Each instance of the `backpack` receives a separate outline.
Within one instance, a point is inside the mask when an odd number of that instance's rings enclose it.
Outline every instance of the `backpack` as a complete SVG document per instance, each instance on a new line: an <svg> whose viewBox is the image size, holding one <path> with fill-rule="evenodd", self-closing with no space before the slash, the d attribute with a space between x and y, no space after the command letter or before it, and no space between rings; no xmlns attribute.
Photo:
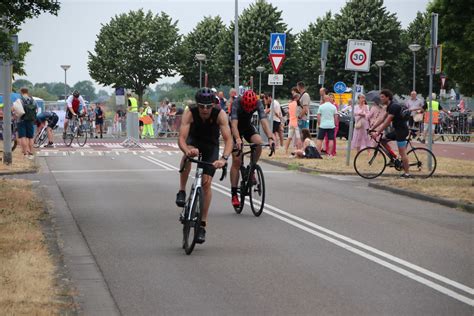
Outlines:
<svg viewBox="0 0 474 316"><path fill-rule="evenodd" d="M37 107L32 98L26 98L22 97L21 99L24 111L25 111L25 113L22 117L22 120L27 121L35 121L36 119L36 113Z"/></svg>
<svg viewBox="0 0 474 316"><path fill-rule="evenodd" d="M314 159L322 159L321 155L320 154L316 148L317 147L311 146L307 146L305 149L305 158Z"/></svg>

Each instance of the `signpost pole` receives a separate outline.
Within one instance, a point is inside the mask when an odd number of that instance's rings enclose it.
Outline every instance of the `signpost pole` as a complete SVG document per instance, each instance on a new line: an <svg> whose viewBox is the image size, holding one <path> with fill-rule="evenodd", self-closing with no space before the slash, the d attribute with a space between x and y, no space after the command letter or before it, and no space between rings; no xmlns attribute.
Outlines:
<svg viewBox="0 0 474 316"><path fill-rule="evenodd" d="M434 69L433 64L435 63L434 56L434 52L437 46L438 19L438 14L432 12L431 19L431 43L429 51L429 105L430 103L429 110L429 118L428 135L429 133L428 140L428 149L432 152L433 132L434 132L432 128L433 122L433 110L432 105L433 97L432 99L433 83L433 77ZM432 162L431 157L432 156L428 155L428 169L431 170L432 168Z"/></svg>
<svg viewBox="0 0 474 316"><path fill-rule="evenodd" d="M352 91L352 103L351 118L349 126L349 133L347 142L346 153L346 166L349 166L350 162L351 141L352 140L354 121L354 117L355 99L355 94L357 83L358 76L358 72L356 70L354 77L354 83Z"/></svg>

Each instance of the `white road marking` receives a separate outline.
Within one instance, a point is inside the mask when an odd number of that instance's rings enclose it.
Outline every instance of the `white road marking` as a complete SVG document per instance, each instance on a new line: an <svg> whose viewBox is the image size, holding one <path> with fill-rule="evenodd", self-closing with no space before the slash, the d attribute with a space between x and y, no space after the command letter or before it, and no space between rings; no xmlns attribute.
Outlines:
<svg viewBox="0 0 474 316"><path fill-rule="evenodd" d="M120 155L119 151L115 151L115 153L118 157Z"/></svg>
<svg viewBox="0 0 474 316"><path fill-rule="evenodd" d="M463 291L474 296L474 289L414 264L394 256L370 246L306 220L265 203L265 213L270 215L304 231L312 234L345 249L361 256L371 261L379 264L409 278L451 297L469 305L474 306L474 300L413 273L352 246L349 243L411 269ZM229 189L221 184L213 183L212 185L213 189L221 193L230 197ZM155 158L148 160L153 163L167 165L178 171L179 169ZM320 231L319 232L296 222L296 220ZM344 241L344 242L335 239L327 235L336 237ZM269 210L270 209L282 215L279 215ZM284 215L292 219L281 216ZM246 204L250 205L247 200Z"/></svg>
<svg viewBox="0 0 474 316"><path fill-rule="evenodd" d="M144 159L152 163L160 166L166 169L167 170L172 170L175 168L169 168L171 167L164 165L166 164L162 164L157 161L156 161L151 157L140 156L140 158Z"/></svg>
<svg viewBox="0 0 474 316"><path fill-rule="evenodd" d="M84 156L86 154L82 151L80 152L81 156Z"/></svg>
<svg viewBox="0 0 474 316"><path fill-rule="evenodd" d="M50 172L55 173L105 173L114 172L118 173L125 172L156 172L171 171L168 169L95 169L96 170L92 169L88 170L53 170Z"/></svg>

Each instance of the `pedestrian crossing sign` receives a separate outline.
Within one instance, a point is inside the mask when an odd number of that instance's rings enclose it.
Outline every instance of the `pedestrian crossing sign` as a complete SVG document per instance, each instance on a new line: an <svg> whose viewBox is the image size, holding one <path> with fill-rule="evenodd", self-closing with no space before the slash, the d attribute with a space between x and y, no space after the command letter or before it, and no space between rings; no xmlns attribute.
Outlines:
<svg viewBox="0 0 474 316"><path fill-rule="evenodd" d="M286 33L271 33L270 38L270 54L285 54Z"/></svg>

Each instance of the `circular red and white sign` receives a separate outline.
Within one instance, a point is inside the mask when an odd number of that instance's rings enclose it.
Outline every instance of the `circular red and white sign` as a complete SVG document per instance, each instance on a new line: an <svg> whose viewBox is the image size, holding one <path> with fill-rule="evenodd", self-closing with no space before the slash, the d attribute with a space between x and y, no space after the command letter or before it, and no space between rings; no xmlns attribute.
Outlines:
<svg viewBox="0 0 474 316"><path fill-rule="evenodd" d="M352 51L350 55L350 59L353 64L357 66L360 66L364 64L367 59L366 52L361 49L356 49Z"/></svg>

